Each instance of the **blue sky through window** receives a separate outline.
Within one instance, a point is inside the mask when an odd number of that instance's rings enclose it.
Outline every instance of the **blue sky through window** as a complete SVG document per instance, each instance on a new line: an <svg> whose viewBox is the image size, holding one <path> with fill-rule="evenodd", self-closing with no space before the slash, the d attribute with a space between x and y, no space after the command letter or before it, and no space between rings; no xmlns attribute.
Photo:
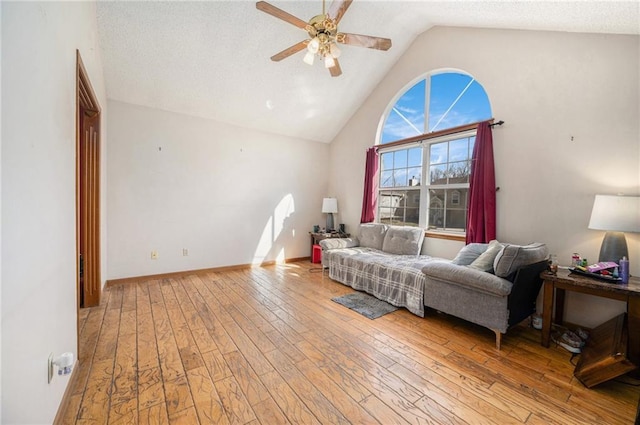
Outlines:
<svg viewBox="0 0 640 425"><path fill-rule="evenodd" d="M430 85L428 129L425 129L426 80L422 79L403 94L391 109L385 122L381 138L382 144L422 134L489 119L492 115L489 100L482 86L469 75L452 72L430 75Z"/></svg>

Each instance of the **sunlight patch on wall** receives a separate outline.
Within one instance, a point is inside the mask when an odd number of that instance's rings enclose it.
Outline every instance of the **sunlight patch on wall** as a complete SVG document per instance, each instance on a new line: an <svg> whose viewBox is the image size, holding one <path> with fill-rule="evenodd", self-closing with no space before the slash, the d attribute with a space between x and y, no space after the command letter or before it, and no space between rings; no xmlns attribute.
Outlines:
<svg viewBox="0 0 640 425"><path fill-rule="evenodd" d="M295 211L295 204L292 194L286 194L275 208L272 216L269 217L265 225L253 258L252 264L260 264L266 261L274 260L278 262L284 262L286 258L284 246L279 246L278 239L284 236L287 229L287 220ZM274 255L274 250L279 248L278 252ZM292 228L291 232L294 232Z"/></svg>

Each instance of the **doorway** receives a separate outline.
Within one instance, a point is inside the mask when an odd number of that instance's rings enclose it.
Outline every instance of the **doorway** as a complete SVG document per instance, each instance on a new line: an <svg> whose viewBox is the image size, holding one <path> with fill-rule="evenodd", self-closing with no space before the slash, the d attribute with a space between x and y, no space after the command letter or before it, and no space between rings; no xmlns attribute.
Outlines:
<svg viewBox="0 0 640 425"><path fill-rule="evenodd" d="M77 239L76 243L77 255L77 285L78 309L100 305L101 289L100 260L100 139L101 111L87 73L82 61L79 51L77 51L77 123L76 146L76 217Z"/></svg>

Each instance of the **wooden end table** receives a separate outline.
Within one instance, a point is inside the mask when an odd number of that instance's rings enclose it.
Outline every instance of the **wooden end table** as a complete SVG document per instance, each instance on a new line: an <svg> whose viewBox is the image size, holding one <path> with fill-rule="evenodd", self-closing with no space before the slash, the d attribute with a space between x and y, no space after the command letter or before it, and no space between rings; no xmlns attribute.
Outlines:
<svg viewBox="0 0 640 425"><path fill-rule="evenodd" d="M540 274L544 282L543 309L542 345L549 348L552 322L562 324L564 313L565 290L583 293L627 302L628 330L628 357L636 366L640 365L640 278L631 277L628 284L620 284L612 283L585 276L574 274L562 268L554 275L547 271ZM554 293L555 295L555 311L554 308Z"/></svg>

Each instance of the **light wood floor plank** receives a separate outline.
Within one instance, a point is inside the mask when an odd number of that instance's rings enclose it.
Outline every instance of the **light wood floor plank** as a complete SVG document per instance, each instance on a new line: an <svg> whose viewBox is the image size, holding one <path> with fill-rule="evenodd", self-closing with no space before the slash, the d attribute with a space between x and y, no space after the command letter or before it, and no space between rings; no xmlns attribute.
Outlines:
<svg viewBox="0 0 640 425"><path fill-rule="evenodd" d="M138 410L144 410L161 403L164 405L165 401L162 375L159 367L149 368L142 370L138 370Z"/></svg>
<svg viewBox="0 0 640 425"><path fill-rule="evenodd" d="M231 425L245 424L257 418L240 387L234 377L229 377L215 382L215 386L220 398L223 408Z"/></svg>
<svg viewBox="0 0 640 425"><path fill-rule="evenodd" d="M156 404L156 405L143 409L139 410L139 425L169 425L169 419L167 413L165 404Z"/></svg>
<svg viewBox="0 0 640 425"><path fill-rule="evenodd" d="M511 329L503 339L503 350L496 350L492 331L428 309L424 319L401 309L372 321L330 300L353 290L313 271L311 263L299 263L227 271L194 273L167 279L140 279L106 288L100 306L81 310L79 363L66 411L59 413L64 424L190 424L224 424L262 425L283 424L411 424L486 425L545 424L580 425L598 423L620 425L633 423L640 393L640 386L630 377L627 384L614 379L589 390L574 378L570 355L560 347L543 348L540 344L540 332L528 327L526 322Z"/></svg>

